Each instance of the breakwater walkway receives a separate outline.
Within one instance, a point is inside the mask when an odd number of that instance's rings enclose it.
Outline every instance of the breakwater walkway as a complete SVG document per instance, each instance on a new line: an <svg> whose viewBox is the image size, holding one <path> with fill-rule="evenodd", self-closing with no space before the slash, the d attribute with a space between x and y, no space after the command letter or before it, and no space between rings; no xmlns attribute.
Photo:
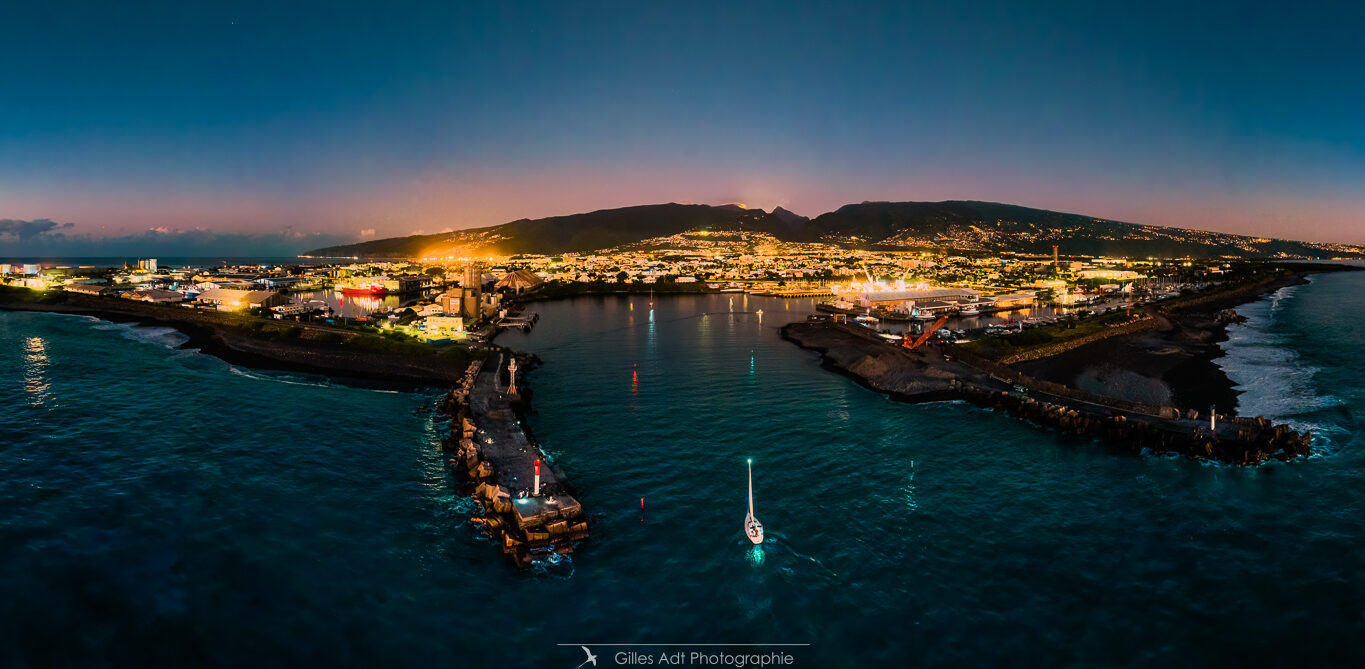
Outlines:
<svg viewBox="0 0 1365 669"><path fill-rule="evenodd" d="M913 351L886 343L867 328L824 320L790 323L782 329L782 337L804 348L821 352L824 366L848 376L863 385L903 401L918 402L956 399L1003 411L1074 436L1101 440L1135 452L1145 449L1243 465L1256 465L1272 458L1285 461L1310 453L1311 436L1261 418L1221 416L1214 422L1192 414L1183 414L1173 407L1157 407L1078 391L1055 383L1038 380L1003 365L953 351L951 347L923 346Z"/></svg>
<svg viewBox="0 0 1365 669"><path fill-rule="evenodd" d="M549 463L521 421L530 401L522 376L531 362L525 358L499 354L470 364L459 384L450 390L442 406L442 413L450 418L452 428L442 447L451 453L446 464L480 505L480 512L470 521L482 528L518 566L525 567L552 554L571 554L577 544L588 537L588 528L581 504L574 498L561 471ZM536 486L536 471L540 471L538 492Z"/></svg>

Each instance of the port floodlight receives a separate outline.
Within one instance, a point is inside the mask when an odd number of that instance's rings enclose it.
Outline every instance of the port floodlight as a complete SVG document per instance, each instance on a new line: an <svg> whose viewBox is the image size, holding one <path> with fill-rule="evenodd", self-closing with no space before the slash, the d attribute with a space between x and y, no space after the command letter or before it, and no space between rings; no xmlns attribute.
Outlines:
<svg viewBox="0 0 1365 669"><path fill-rule="evenodd" d="M752 463L752 458L747 458L747 463L750 464Z"/></svg>

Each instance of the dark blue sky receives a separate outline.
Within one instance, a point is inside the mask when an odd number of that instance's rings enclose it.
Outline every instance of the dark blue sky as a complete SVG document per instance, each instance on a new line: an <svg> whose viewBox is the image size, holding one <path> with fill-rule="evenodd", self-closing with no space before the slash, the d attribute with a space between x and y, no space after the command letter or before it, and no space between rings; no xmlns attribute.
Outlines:
<svg viewBox="0 0 1365 669"><path fill-rule="evenodd" d="M0 220L0 242L8 253L98 249L100 238L167 249L229 233L234 243L286 252L324 241L426 232L662 200L781 206L812 216L856 200L995 200L1127 220L1284 237L1365 242L1365 50L1358 45L1365 12L1349 3L1306 9L1279 3L927 3L574 3L228 3L6 3L0 10ZM74 225L36 234L33 218Z"/></svg>

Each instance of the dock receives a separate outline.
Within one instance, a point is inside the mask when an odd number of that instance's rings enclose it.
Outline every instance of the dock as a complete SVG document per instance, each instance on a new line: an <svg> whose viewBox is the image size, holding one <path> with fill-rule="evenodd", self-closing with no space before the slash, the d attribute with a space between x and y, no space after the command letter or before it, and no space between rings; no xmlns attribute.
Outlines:
<svg viewBox="0 0 1365 669"><path fill-rule="evenodd" d="M497 320L495 325L499 330L504 329L519 329L525 332L529 332L539 320L538 314L534 312L523 314L510 314Z"/></svg>
<svg viewBox="0 0 1365 669"><path fill-rule="evenodd" d="M755 294L774 297L785 298L833 297L835 294L830 288L824 287L812 288L777 289L766 291L760 291Z"/></svg>
<svg viewBox="0 0 1365 669"><path fill-rule="evenodd" d="M553 554L567 555L589 535L582 506L575 498L561 471L548 461L521 422L530 398L522 377L531 362L523 356L497 355L470 364L460 383L449 392L441 410L451 419L451 432L442 445L451 454L446 463L481 509L470 521L496 542L518 567L526 567ZM537 468L540 476L538 493L535 482Z"/></svg>

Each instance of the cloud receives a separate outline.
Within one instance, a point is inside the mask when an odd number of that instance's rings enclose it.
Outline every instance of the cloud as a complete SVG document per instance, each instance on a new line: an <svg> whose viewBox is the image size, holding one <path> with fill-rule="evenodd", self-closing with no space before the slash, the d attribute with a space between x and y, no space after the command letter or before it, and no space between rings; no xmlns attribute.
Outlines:
<svg viewBox="0 0 1365 669"><path fill-rule="evenodd" d="M10 243L26 241L41 237L52 239L58 239L64 237L64 231L75 227L72 223L57 223L49 219L18 220L14 219L0 219L0 242Z"/></svg>
<svg viewBox="0 0 1365 669"><path fill-rule="evenodd" d="M0 219L0 257L102 257L106 256L157 257L289 257L312 249L349 243L354 239L344 235L299 231L284 225L277 231L262 233L219 233L204 228L182 229L160 226L147 228L138 233L105 237L74 233L75 226L70 223L58 224L48 219L22 220Z"/></svg>
<svg viewBox="0 0 1365 669"><path fill-rule="evenodd" d="M366 228L359 231L359 237L363 239L373 237L376 235L376 230L373 228Z"/></svg>

